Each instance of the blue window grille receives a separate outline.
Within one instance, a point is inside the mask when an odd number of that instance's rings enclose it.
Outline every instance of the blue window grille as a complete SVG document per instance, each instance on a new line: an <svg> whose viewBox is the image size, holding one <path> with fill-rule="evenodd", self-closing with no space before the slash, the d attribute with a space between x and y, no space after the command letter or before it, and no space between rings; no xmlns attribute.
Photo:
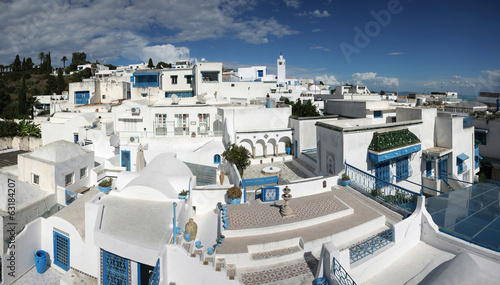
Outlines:
<svg viewBox="0 0 500 285"><path fill-rule="evenodd" d="M404 156L406 157L401 158L396 161L396 181L400 181L405 179L409 177L409 160L408 156Z"/></svg>
<svg viewBox="0 0 500 285"><path fill-rule="evenodd" d="M121 166L126 168L127 171L130 171L131 167L130 155L130 151L121 150Z"/></svg>
<svg viewBox="0 0 500 285"><path fill-rule="evenodd" d="M128 285L128 276L129 271L128 260L124 258L103 250L103 285Z"/></svg>
<svg viewBox="0 0 500 285"><path fill-rule="evenodd" d="M75 104L89 104L90 92L88 91L75 91Z"/></svg>
<svg viewBox="0 0 500 285"><path fill-rule="evenodd" d="M174 93L178 98L188 97L194 97L194 93L192 91L184 92L172 92L168 91L170 92L165 92L165 98L171 98Z"/></svg>
<svg viewBox="0 0 500 285"><path fill-rule="evenodd" d="M220 164L221 162L221 156L219 154L215 154L217 155L214 155L214 164Z"/></svg>
<svg viewBox="0 0 500 285"><path fill-rule="evenodd" d="M389 162L385 162L377 164L375 171L375 176L378 178L376 182L376 188L381 188L385 186L387 184L383 181L390 182L390 166Z"/></svg>
<svg viewBox="0 0 500 285"><path fill-rule="evenodd" d="M67 237L55 231L53 233L54 262L54 264L57 265L63 269L67 271L70 269L70 241L69 237Z"/></svg>
<svg viewBox="0 0 500 285"><path fill-rule="evenodd" d="M376 251L394 241L394 234L393 227L376 235L349 248L350 254L350 262L351 264L369 255L371 255Z"/></svg>
<svg viewBox="0 0 500 285"><path fill-rule="evenodd" d="M65 190L65 195L66 205L68 205L72 203L73 201L77 199L78 194L74 192L67 190Z"/></svg>
<svg viewBox="0 0 500 285"><path fill-rule="evenodd" d="M262 201L266 202L279 200L279 187L271 186L269 187L264 187L262 190Z"/></svg>
<svg viewBox="0 0 500 285"><path fill-rule="evenodd" d="M155 267L152 273L151 277L149 281L149 285L158 285L160 280L160 260L158 259Z"/></svg>
<svg viewBox="0 0 500 285"><path fill-rule="evenodd" d="M464 154L461 154L457 156L457 173L460 174L467 170L467 167L465 163L465 160L469 158L468 156Z"/></svg>
<svg viewBox="0 0 500 285"><path fill-rule="evenodd" d="M382 118L382 111L374 111L373 114L374 114L374 118Z"/></svg>
<svg viewBox="0 0 500 285"><path fill-rule="evenodd" d="M432 162L430 161L426 161L426 177L430 177L432 173Z"/></svg>
<svg viewBox="0 0 500 285"><path fill-rule="evenodd" d="M263 70L258 70L258 77L263 77Z"/></svg>

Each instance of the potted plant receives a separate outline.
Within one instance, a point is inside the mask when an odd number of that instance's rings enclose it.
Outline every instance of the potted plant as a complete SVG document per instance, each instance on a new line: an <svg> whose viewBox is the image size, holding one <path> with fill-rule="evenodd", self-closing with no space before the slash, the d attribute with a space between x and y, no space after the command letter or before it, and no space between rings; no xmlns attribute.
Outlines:
<svg viewBox="0 0 500 285"><path fill-rule="evenodd" d="M108 193L110 192L112 183L112 178L108 178L101 181L98 185L99 188L101 192Z"/></svg>
<svg viewBox="0 0 500 285"><path fill-rule="evenodd" d="M227 190L227 194L229 201L230 204L240 204L241 202L242 192L240 188L235 186L233 186Z"/></svg>
<svg viewBox="0 0 500 285"><path fill-rule="evenodd" d="M185 199L189 193L189 190L183 190L178 194L178 198L181 199Z"/></svg>
<svg viewBox="0 0 500 285"><path fill-rule="evenodd" d="M221 234L220 233L219 240L222 242L224 240L225 236Z"/></svg>
<svg viewBox="0 0 500 285"><path fill-rule="evenodd" d="M287 155L290 155L291 153L291 143L287 142L286 145L286 151Z"/></svg>
<svg viewBox="0 0 500 285"><path fill-rule="evenodd" d="M217 241L217 247L220 247L222 243L222 240L218 239L217 239L216 243Z"/></svg>
<svg viewBox="0 0 500 285"><path fill-rule="evenodd" d="M344 186L348 186L350 182L350 180L349 176L345 173L343 173L341 178L342 180L342 185Z"/></svg>

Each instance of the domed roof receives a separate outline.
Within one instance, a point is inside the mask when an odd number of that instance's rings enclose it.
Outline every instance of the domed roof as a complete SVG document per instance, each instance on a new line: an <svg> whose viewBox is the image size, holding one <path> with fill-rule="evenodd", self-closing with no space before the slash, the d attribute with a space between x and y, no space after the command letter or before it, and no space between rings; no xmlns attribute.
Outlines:
<svg viewBox="0 0 500 285"><path fill-rule="evenodd" d="M78 145L74 143L63 140L59 140L54 142L53 142L39 148L30 154L28 155L31 157L41 159L52 162L57 163L65 161L88 153L88 152Z"/></svg>

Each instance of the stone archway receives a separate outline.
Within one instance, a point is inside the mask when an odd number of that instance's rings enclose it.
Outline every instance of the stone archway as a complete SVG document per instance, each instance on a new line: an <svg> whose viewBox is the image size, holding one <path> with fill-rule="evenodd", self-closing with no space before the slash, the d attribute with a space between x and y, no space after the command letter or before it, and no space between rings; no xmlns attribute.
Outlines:
<svg viewBox="0 0 500 285"><path fill-rule="evenodd" d="M286 145L289 144L290 144L291 147L292 141L291 143L291 138L287 136L283 136L285 137L281 137L278 143L278 149L279 153L287 154L286 153Z"/></svg>
<svg viewBox="0 0 500 285"><path fill-rule="evenodd" d="M255 149L254 158L257 156L267 156L266 152L267 148L267 144L266 143L263 139L260 139L256 141L255 145Z"/></svg>
<svg viewBox="0 0 500 285"><path fill-rule="evenodd" d="M240 145L246 148L251 153L252 157L256 158L255 157L255 150L253 142L249 139L244 139L240 141L239 145Z"/></svg>
<svg viewBox="0 0 500 285"><path fill-rule="evenodd" d="M270 154L274 154L274 156L278 156L279 153L277 147L278 145L275 139L273 138L272 138L268 140L267 145L267 154L272 155Z"/></svg>

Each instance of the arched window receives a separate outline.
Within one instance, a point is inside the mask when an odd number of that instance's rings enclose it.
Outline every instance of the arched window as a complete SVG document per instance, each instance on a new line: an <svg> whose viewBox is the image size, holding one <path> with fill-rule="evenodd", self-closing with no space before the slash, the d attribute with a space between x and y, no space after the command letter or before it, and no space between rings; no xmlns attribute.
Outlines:
<svg viewBox="0 0 500 285"><path fill-rule="evenodd" d="M219 154L215 154L217 155L214 155L214 164L220 164L221 162L221 156Z"/></svg>

